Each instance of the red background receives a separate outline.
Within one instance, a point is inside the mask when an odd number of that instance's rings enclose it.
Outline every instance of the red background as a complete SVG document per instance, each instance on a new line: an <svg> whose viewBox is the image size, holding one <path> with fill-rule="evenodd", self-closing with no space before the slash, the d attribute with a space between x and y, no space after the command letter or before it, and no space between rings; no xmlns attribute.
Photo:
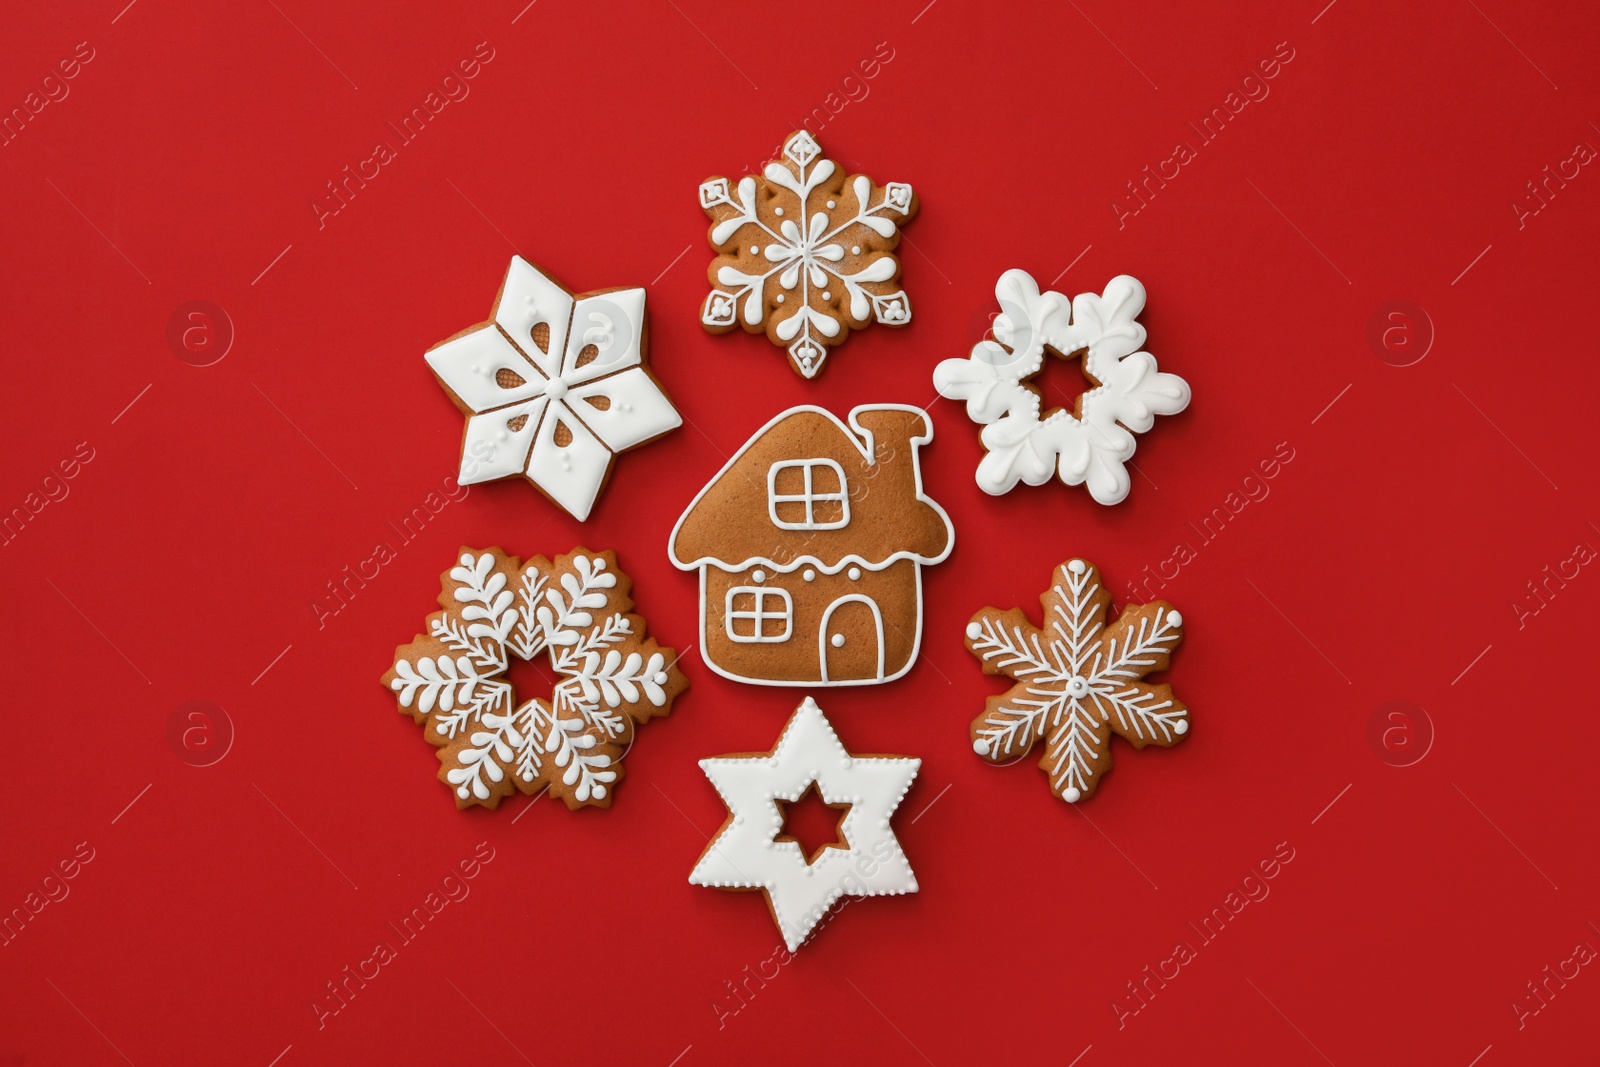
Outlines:
<svg viewBox="0 0 1600 1067"><path fill-rule="evenodd" d="M11 5L0 38L0 107L17 107L82 40L95 56L1 151L5 380L0 508L19 507L82 441L94 457L1 551L8 701L0 912L21 906L83 841L94 857L0 952L0 1064L478 1062L970 1062L999 1053L1016 1062L1553 1063L1593 1056L1600 978L1587 967L1520 1020L1512 1002L1583 943L1600 946L1591 650L1600 577L1587 568L1535 601L1525 586L1599 540L1590 339L1600 179L1583 170L1522 218L1510 205L1581 142L1598 147L1593 7L1469 1L1136 6L1091 0L1008 12L967 0L768 10L687 0L647 4L222 4ZM932 401L924 479L959 531L953 557L927 574L924 659L902 682L819 694L847 745L925 761L896 824L923 891L852 904L742 1006L727 991L780 943L761 899L689 887L685 876L725 811L695 760L770 746L799 694L727 683L688 655L692 689L635 746L613 810L570 812L550 802L457 813L424 741L376 680L419 625L458 544L551 554L579 543L618 550L654 634L680 649L697 643L693 578L667 564L665 538L680 509L748 434L786 405ZM649 283L654 366L687 420L682 431L624 458L590 522L577 525L518 482L472 488L320 628L312 603L454 469L461 420L421 362L425 347L483 318L514 250L578 289ZM937 360L965 353L993 310L993 281L1012 266L1072 294L1130 272L1149 287L1149 349L1193 385L1193 405L1141 439L1131 498L1111 509L1057 483L991 500L973 485L978 430L929 384ZM1120 590L1182 540L1197 550L1162 592L1189 621L1170 679L1194 713L1193 735L1174 751L1117 749L1115 772L1081 811L1055 800L1035 767L988 768L970 753L966 724L998 687L961 648L961 625L977 606L1034 606L1054 563L1083 554ZM743 174L818 106L828 155L922 197L903 260L914 324L856 335L807 383L763 339L707 336L696 322L709 253L694 190L708 174ZM320 228L311 203L483 40L495 57L419 137ZM320 1029L313 1002L484 841L495 851L470 888ZM168 318L191 299L219 304L237 334L224 360L196 368L168 346ZM197 698L224 708L233 743L219 763L197 768L168 737L174 710ZM1191 930L1283 842L1295 857L1211 944ZM1294 56L1208 146L1187 125L1220 105L1284 41ZM1294 457L1208 544L1192 530L1283 443ZM1122 224L1109 204L1182 139L1199 155ZM1396 298L1425 309L1409 321L1413 366L1368 339L1374 313ZM1182 941L1198 955L1136 1013L1126 985ZM1368 740L1374 711L1393 699L1420 706L1386 742Z"/></svg>

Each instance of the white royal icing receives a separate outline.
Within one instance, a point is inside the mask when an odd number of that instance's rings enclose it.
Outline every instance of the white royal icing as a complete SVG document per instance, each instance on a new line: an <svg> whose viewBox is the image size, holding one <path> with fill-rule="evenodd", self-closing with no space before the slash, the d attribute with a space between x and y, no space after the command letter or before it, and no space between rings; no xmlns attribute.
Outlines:
<svg viewBox="0 0 1600 1067"><path fill-rule="evenodd" d="M467 423L459 482L471 484L522 474L580 521L588 517L616 454L682 425L678 413L643 365L642 337L646 319L644 288L574 296L519 256L513 257L493 315L493 321L434 347L425 355L430 368L470 415ZM558 425L572 438L566 445L557 442ZM548 332L542 349L535 329L541 325Z"/></svg>
<svg viewBox="0 0 1600 1067"><path fill-rule="evenodd" d="M1124 464L1135 454L1135 434L1149 431L1156 416L1182 412L1191 396L1184 378L1158 371L1155 357L1141 349L1147 333L1136 320L1145 305L1146 291L1136 279L1122 274L1110 280L1103 294L1085 293L1070 300L1059 292L1041 292L1033 278L1022 270L1004 272L995 288L1002 312L994 323L994 340L981 340L966 359L945 359L934 369L933 384L943 397L965 401L969 417L984 427L980 437L987 450L975 477L984 492L1000 496L1021 481L1038 486L1055 474L1067 485L1085 484L1096 502L1115 505L1127 496L1131 483ZM1061 408L1040 417L1040 396L1022 384L1042 369L1045 346L1063 355L1086 349L1083 370L1101 384L1082 394L1081 419Z"/></svg>
<svg viewBox="0 0 1600 1067"><path fill-rule="evenodd" d="M731 817L688 876L691 884L728 889L763 889L789 951L796 950L840 896L904 895L918 890L916 879L889 822L920 770L920 759L888 756L851 756L820 709L809 696L795 712L771 754L701 760L700 765L729 808ZM828 847L810 864L797 841L778 841L785 819L776 801L797 802L813 783L828 805L851 805L840 826L847 848Z"/></svg>
<svg viewBox="0 0 1600 1067"><path fill-rule="evenodd" d="M771 161L762 173L765 180L794 194L802 205L801 220L784 218L774 228L760 218L757 179L746 175L731 192L727 178L715 178L701 185L699 195L702 209L726 203L740 212L716 225L709 236L719 246L748 225L745 236L754 235L749 255L762 258L756 271L724 265L715 279L722 288L712 290L702 308L702 323L720 331L739 321L752 330L763 325L768 313L764 303L767 279L777 276L777 303L784 306L787 294L796 294L798 306L779 323L775 330L804 377L813 377L821 370L830 343L838 343L854 323L864 323L871 316L879 322L900 327L910 321L911 310L904 290L880 295L863 288L863 283L887 282L896 276L899 264L892 249L883 250L857 271L840 266L846 255L842 234L863 227L885 239L897 234L896 216L903 217L913 204L911 186L892 182L878 203L869 207L873 183L866 175L856 175L852 187L858 209L853 217L838 221L828 213L836 208L836 200L813 199L818 187L836 173L836 163L821 157L821 148L808 131L794 133L784 147L784 154L800 168L799 179L783 164ZM848 318L837 308L813 305L810 297L814 289L825 303L833 299L836 285L848 298ZM850 245L850 256L862 255L861 244ZM785 210L776 206L772 212L781 219Z"/></svg>

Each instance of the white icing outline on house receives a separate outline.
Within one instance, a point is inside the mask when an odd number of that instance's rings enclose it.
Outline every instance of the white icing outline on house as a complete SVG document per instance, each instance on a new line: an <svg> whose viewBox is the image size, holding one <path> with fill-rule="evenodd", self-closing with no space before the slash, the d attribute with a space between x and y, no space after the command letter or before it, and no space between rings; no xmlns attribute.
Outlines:
<svg viewBox="0 0 1600 1067"><path fill-rule="evenodd" d="M796 405L777 414L754 433L705 484L685 508L669 535L668 556L673 565L682 571L699 571L699 630L703 639L706 632L706 567L711 566L734 575L756 563L787 575L806 565L831 576L852 565L877 572L905 559L913 560L917 611L911 649L905 665L894 674L872 679L832 680L785 680L745 677L726 670L702 652L701 660L715 673L727 679L751 684L785 687L832 687L892 682L905 675L918 659L923 621L921 567L942 563L954 549L956 532L947 512L924 492L920 462L920 446L934 439L933 420L924 409L905 404L864 404L850 409L848 425L827 409L814 405ZM784 565L766 557L752 556L736 564L726 564L708 555L689 561L679 560L674 548L683 523L701 501L705 494L738 464L752 445L782 420L801 412L814 412L829 419L859 451L867 465L874 465L875 437L857 421L860 413L879 410L912 412L922 418L926 433L908 438L916 499L931 508L942 521L947 535L945 549L935 558L902 549L875 564L854 553L844 556L830 568L812 555L803 555ZM819 674L825 672L825 662L819 665Z"/></svg>

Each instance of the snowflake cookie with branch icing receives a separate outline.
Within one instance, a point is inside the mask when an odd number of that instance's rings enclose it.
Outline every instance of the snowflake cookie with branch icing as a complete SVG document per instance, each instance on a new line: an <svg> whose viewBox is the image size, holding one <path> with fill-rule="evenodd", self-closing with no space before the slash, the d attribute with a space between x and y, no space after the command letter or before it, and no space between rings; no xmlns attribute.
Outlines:
<svg viewBox="0 0 1600 1067"><path fill-rule="evenodd" d="M763 890L789 951L797 950L840 896L899 895L918 891L917 880L889 822L920 771L920 759L897 756L853 754L843 746L821 709L808 696L794 713L772 751L701 760L700 765L729 809L728 819L700 857L689 877L690 883L725 890ZM826 845L809 856L795 838L783 834L786 816L781 804L796 802L814 787L828 806L847 809L838 825L842 843Z"/></svg>
<svg viewBox="0 0 1600 1067"><path fill-rule="evenodd" d="M1188 734L1189 713L1167 684L1151 685L1143 677L1166 670L1183 635L1181 615L1164 601L1125 606L1113 622L1106 622L1111 600L1095 567L1076 558L1056 568L1052 587L1041 596L1045 626L1036 628L1021 609L983 608L965 628L967 649L980 658L985 675L1003 674L1015 683L1006 693L988 698L985 712L971 723L972 746L979 756L998 765L1017 761L1041 740L1046 745L1039 765L1048 774L1053 792L1070 803L1091 796L1112 764L1109 739L1114 732L1137 747L1175 745Z"/></svg>
<svg viewBox="0 0 1600 1067"><path fill-rule="evenodd" d="M680 416L648 368L644 288L601 290L575 295L521 257L514 256L488 322L472 327L432 348L424 355L436 378L467 417L458 482L465 485L521 475L555 503L581 521L587 518L610 472L615 455L653 440L682 425Z"/></svg>
<svg viewBox="0 0 1600 1067"><path fill-rule="evenodd" d="M646 622L631 612L631 581L618 570L614 552L595 553L581 547L552 561L537 556L524 563L497 548L479 550L463 547L456 565L442 575L441 611L427 617L426 633L397 648L393 665L381 680L397 697L400 711L424 727L427 740L439 748L440 778L452 788L459 809L476 804L493 809L515 789L529 795L547 788L570 807L609 806L637 725L667 713L688 682L676 667L677 654L646 637ZM520 702L507 673L513 656L526 661L542 656L557 679L551 694Z"/></svg>
<svg viewBox="0 0 1600 1067"><path fill-rule="evenodd" d="M900 182L878 187L865 175L849 175L825 157L811 133L800 130L786 139L781 158L767 163L761 177L744 176L731 189L728 178L715 177L701 184L698 201L712 221L708 239L719 254L707 270L713 288L702 308L701 319L708 332L725 333L740 325L749 333L765 332L772 343L786 347L794 370L809 379L820 371L830 349L873 320L894 328L910 323L911 311L907 295L898 287L900 226L914 218L919 205L911 186Z"/></svg>
<svg viewBox="0 0 1600 1067"><path fill-rule="evenodd" d="M1039 486L1056 474L1067 485L1084 484L1100 504L1116 504L1127 496L1131 483L1124 465L1136 451L1135 434L1150 430L1156 415L1173 415L1188 406L1191 392L1183 377L1158 371L1155 357L1142 349L1147 331L1136 321L1146 302L1145 288L1134 278L1121 274L1110 281L1103 294L1085 293L1071 299L1052 291L1041 293L1035 280L1023 270L1009 270L1000 277L995 290L1001 309L993 324L993 338L980 341L966 358L945 359L934 369L934 387L945 398L965 401L969 418L983 426L980 437L987 452L976 472L978 486L991 495L1003 495L1020 481ZM1045 350L1060 359L1083 355L1082 369L1091 387L1080 395L1073 412L1058 407L1041 416L1042 394L1029 380L1041 372Z"/></svg>

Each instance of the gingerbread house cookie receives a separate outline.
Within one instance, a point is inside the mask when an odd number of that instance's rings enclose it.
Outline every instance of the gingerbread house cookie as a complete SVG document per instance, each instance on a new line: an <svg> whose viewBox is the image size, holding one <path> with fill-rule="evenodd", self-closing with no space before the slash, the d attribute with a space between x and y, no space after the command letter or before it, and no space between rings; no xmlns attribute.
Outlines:
<svg viewBox="0 0 1600 1067"><path fill-rule="evenodd" d="M894 680L908 671L919 650L921 623L921 567L945 560L954 544L954 530L945 511L922 492L918 448L932 439L932 425L922 410L902 405L864 405L851 410L847 425L825 409L804 405L781 413L753 436L694 499L673 530L668 553L676 567L700 572L702 656L723 677L757 684L799 686L872 684Z"/></svg>

